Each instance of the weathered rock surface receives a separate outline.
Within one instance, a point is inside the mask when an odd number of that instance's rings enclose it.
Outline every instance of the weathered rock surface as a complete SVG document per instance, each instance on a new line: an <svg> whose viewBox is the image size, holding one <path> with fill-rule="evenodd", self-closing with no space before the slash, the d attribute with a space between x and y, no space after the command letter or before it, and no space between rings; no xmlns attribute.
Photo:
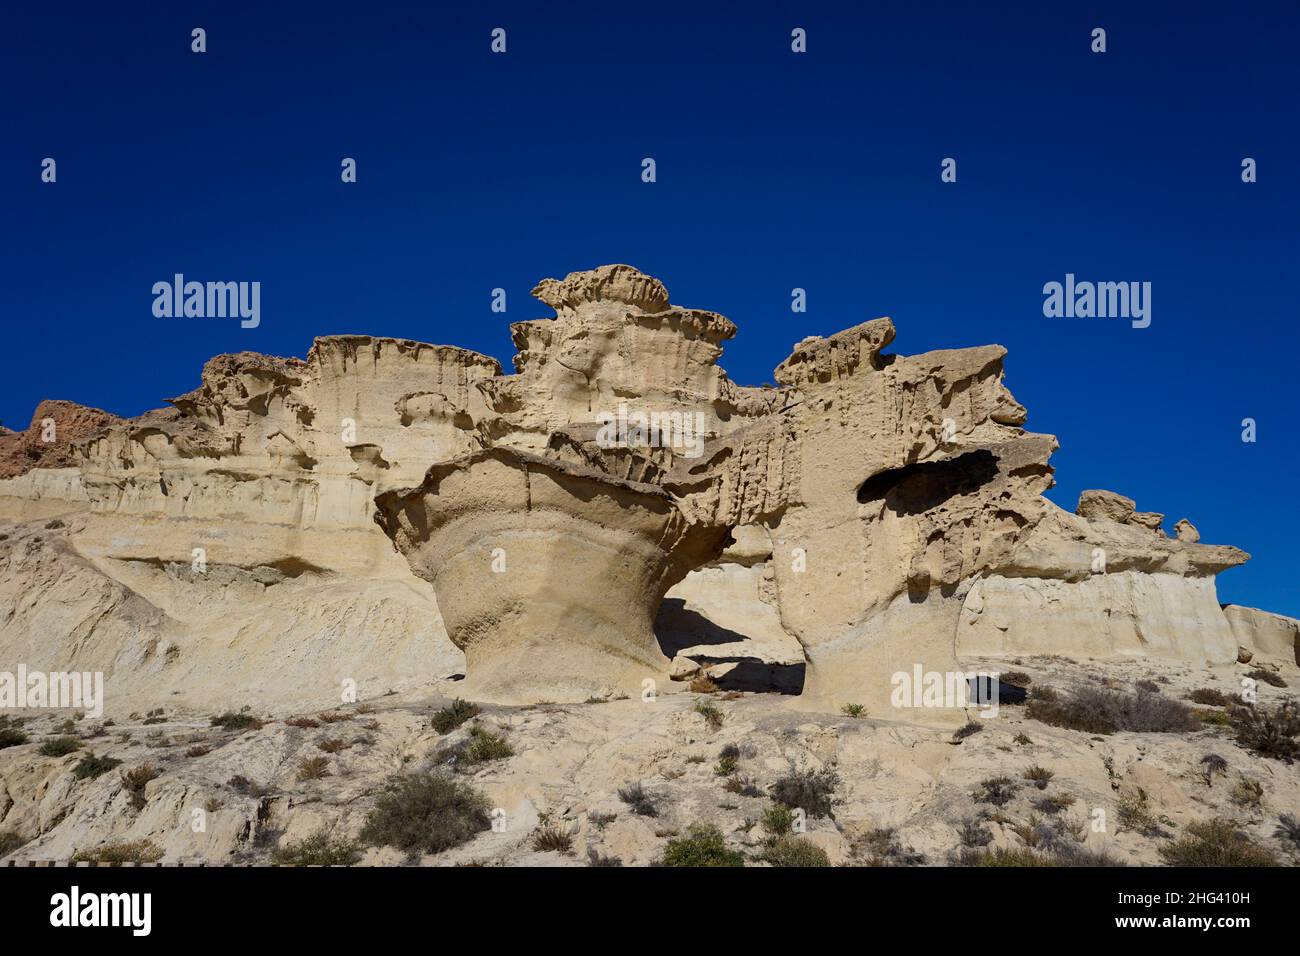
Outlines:
<svg viewBox="0 0 1300 956"><path fill-rule="evenodd" d="M506 375L495 359L462 349L358 334L318 338L304 360L238 352L208 361L198 388L129 422L92 410L72 411L59 434L83 439L0 483L0 520L12 520L0 566L15 609L0 620L0 659L92 664L109 674L111 697L165 694L207 705L233 693L279 708L333 697L348 679L405 688L465 674L464 691L497 702L572 701L636 692L649 680L666 692L694 665L738 686L802 692L803 706L828 708L853 703L898 718L889 701L897 673L956 670L958 644L990 653L1028 646L1042 652L1169 656L1217 663L1239 643L1216 601L1212 576L1247 559L1238 549L1200 545L1186 521L1167 539L1162 517L1113 492L1086 491L1074 516L1047 502L1055 437L1025 431L1027 413L1003 384L1004 348L988 346L905 356L885 353L896 333L888 317L799 342L775 373L776 387L738 387L717 363L736 327L721 314L673 305L662 282L621 264L542 281L534 292L556 315L512 324L516 371ZM25 590L33 574L51 583L44 593ZM59 609L45 595L70 587ZM13 448L28 434L0 436Z"/></svg>
<svg viewBox="0 0 1300 956"><path fill-rule="evenodd" d="M45 400L38 405L27 429L20 431L0 430L0 479L12 478L29 473L33 469L56 469L76 465L74 449L77 443L120 419L110 413L63 400Z"/></svg>
<svg viewBox="0 0 1300 956"><path fill-rule="evenodd" d="M1229 604L1223 606L1223 611L1239 646L1247 652L1247 660L1261 660L1288 665L1300 665L1300 620L1256 609Z"/></svg>

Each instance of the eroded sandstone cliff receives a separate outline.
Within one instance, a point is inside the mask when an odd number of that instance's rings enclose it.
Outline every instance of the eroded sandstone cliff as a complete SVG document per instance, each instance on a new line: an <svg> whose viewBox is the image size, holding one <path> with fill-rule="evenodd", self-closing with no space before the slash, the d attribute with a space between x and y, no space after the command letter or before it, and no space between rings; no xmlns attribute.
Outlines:
<svg viewBox="0 0 1300 956"><path fill-rule="evenodd" d="M350 681L363 697L461 676L477 699L519 703L662 692L704 668L721 681L750 669L817 708L852 702L888 714L893 674L958 669L957 653L1158 656L1221 663L1253 648L1276 655L1290 632L1267 619L1219 609L1213 575L1247 559L1238 549L1204 545L1185 519L1169 539L1159 516L1112 492L1086 492L1074 516L1048 502L1055 437L1026 431L1027 412L1007 390L999 345L902 356L885 352L896 332L886 317L799 342L775 371L776 387L736 386L717 363L736 327L720 314L673 305L662 282L618 264L541 282L534 292L556 315L514 324L515 372L467 349L359 335L317 338L305 360L239 352L208 361L198 388L133 421L53 402L43 406L75 440L0 481L0 519L15 523L0 541L0 660L105 671L111 698L136 706L162 696L218 707L237 697L280 709L335 700ZM31 436L0 436L21 455ZM780 669L803 666L802 681Z"/></svg>

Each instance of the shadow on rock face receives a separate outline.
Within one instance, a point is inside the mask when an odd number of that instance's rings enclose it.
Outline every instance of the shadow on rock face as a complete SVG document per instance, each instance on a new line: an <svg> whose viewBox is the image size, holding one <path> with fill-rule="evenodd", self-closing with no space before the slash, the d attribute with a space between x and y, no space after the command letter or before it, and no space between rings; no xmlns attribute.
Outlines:
<svg viewBox="0 0 1300 956"><path fill-rule="evenodd" d="M713 677L714 681L722 690L797 695L802 692L805 674L805 664L771 661L737 652L735 645L753 644L749 636L718 624L696 611L687 609L684 599L667 597L662 603L655 622L655 630L661 650L670 660L686 648L719 647L719 654L695 653L690 657L706 667L716 664L734 664L727 672Z"/></svg>
<svg viewBox="0 0 1300 956"><path fill-rule="evenodd" d="M998 459L991 451L980 449L947 460L919 462L880 472L864 481L857 492L857 502L864 504L883 499L890 509L901 515L914 515L930 511L956 495L970 493L998 477Z"/></svg>

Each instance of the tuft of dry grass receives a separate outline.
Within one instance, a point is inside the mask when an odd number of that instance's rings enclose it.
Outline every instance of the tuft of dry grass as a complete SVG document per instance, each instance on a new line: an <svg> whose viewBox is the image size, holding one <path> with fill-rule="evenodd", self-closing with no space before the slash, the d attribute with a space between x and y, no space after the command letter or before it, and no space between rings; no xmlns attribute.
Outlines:
<svg viewBox="0 0 1300 956"><path fill-rule="evenodd" d="M315 757L305 758L299 763L297 779L301 781L319 780L329 775L329 760L325 757L317 756Z"/></svg>

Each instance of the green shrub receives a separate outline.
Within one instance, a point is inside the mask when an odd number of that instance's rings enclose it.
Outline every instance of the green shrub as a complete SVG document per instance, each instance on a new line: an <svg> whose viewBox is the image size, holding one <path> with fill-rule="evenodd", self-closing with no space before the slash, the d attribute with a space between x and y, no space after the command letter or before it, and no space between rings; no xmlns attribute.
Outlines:
<svg viewBox="0 0 1300 956"><path fill-rule="evenodd" d="M696 824L689 828L687 837L670 840L664 852L660 865L670 867L740 867L744 865L744 856L739 852L728 849L721 831L713 824Z"/></svg>
<svg viewBox="0 0 1300 956"><path fill-rule="evenodd" d="M855 703L850 703L842 706L841 711L844 715L857 719L865 715L865 709L864 705Z"/></svg>
<svg viewBox="0 0 1300 956"><path fill-rule="evenodd" d="M362 841L375 845L389 845L410 853L436 853L464 843L491 826L488 801L479 791L446 775L438 773L420 773L395 778L377 799L361 833Z"/></svg>
<svg viewBox="0 0 1300 956"><path fill-rule="evenodd" d="M772 803L765 810L761 819L761 824L767 832L777 837L789 834L793 825L795 817L794 813L791 809L780 803Z"/></svg>
<svg viewBox="0 0 1300 956"><path fill-rule="evenodd" d="M74 752L82 747L81 741L71 736L58 736L45 741L38 750L40 754L50 757L62 757Z"/></svg>
<svg viewBox="0 0 1300 956"><path fill-rule="evenodd" d="M0 749L21 745L28 743L30 739L26 733L15 727L6 727L0 728Z"/></svg>
<svg viewBox="0 0 1300 956"><path fill-rule="evenodd" d="M479 727L472 727L469 733L469 738L462 747L457 749L458 765L473 766L489 761L508 758L514 755L514 750L502 736L491 733Z"/></svg>
<svg viewBox="0 0 1300 956"><path fill-rule="evenodd" d="M1175 866L1231 867L1277 866L1277 861L1271 851L1254 843L1247 835L1239 831L1231 820L1220 818L1187 824L1185 835L1172 843L1159 848L1159 853L1168 865Z"/></svg>
<svg viewBox="0 0 1300 956"><path fill-rule="evenodd" d="M480 713L481 709L475 704L456 698L451 704L438 710L432 717L431 725L434 730L443 735L460 726Z"/></svg>
<svg viewBox="0 0 1300 956"><path fill-rule="evenodd" d="M272 862L286 866L353 866L362 858L360 848L357 842L333 838L329 829L325 828L302 839L276 849L272 854Z"/></svg>
<svg viewBox="0 0 1300 956"><path fill-rule="evenodd" d="M775 838L763 851L759 858L777 867L827 867L832 866L824 850L805 839L788 835Z"/></svg>
<svg viewBox="0 0 1300 956"><path fill-rule="evenodd" d="M123 761L110 757L97 757L92 754L86 754L76 765L73 770L74 778L79 779L94 779L106 773L120 765Z"/></svg>

